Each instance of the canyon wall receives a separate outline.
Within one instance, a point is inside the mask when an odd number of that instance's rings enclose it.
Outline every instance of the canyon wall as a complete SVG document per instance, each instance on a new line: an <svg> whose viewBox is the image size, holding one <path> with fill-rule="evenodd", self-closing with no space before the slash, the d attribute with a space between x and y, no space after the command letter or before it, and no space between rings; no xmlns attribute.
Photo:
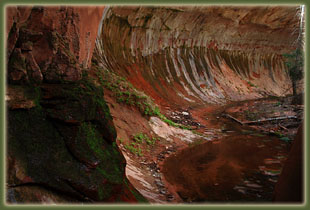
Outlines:
<svg viewBox="0 0 310 210"><path fill-rule="evenodd" d="M241 100L262 97L268 95L282 96L291 93L290 87L291 83L284 64L282 54L292 52L296 47L296 41L298 37L298 29L300 22L300 8L292 6L238 7L229 6L171 7L128 7L106 7L104 14L101 31L101 37L97 42L97 51L103 65L109 69L127 77L134 85L153 97L158 103L165 104L174 103L178 104L205 103L220 103L230 100Z"/></svg>
<svg viewBox="0 0 310 210"><path fill-rule="evenodd" d="M8 83L6 92L7 114L7 152L6 156L7 170L6 182L7 186L6 197L7 202L15 204L20 203L117 202L136 202L145 200L133 187L128 181L125 175L126 162L116 144L116 132L109 109L103 98L103 88L96 86L87 76L100 20L102 16L103 7L64 7L6 7L7 23L7 79Z"/></svg>
<svg viewBox="0 0 310 210"><path fill-rule="evenodd" d="M143 197L134 189L125 176L125 161L115 143L116 134L111 115L103 97L103 88L95 85L85 76L89 71L95 45L96 57L100 64L108 69L126 77L133 85L152 97L160 105L185 105L209 103L224 103L228 100L239 100L263 97L267 95L283 96L291 92L291 83L281 55L295 50L298 36L299 18L299 7L226 7L219 6L205 7L59 7L6 7L7 27L7 79L8 83L6 95L8 117L7 142L7 201L11 203L26 202L125 202L145 201ZM100 33L96 43L98 28Z"/></svg>
<svg viewBox="0 0 310 210"><path fill-rule="evenodd" d="M95 44L99 22L101 18L104 7L32 7L7 7L6 13L7 15L6 35L8 39L7 45L7 49L8 62L11 62L8 71L8 78L10 82L15 84L40 83L43 81L53 83L63 81L76 81L81 79L82 69L90 67L92 54Z"/></svg>

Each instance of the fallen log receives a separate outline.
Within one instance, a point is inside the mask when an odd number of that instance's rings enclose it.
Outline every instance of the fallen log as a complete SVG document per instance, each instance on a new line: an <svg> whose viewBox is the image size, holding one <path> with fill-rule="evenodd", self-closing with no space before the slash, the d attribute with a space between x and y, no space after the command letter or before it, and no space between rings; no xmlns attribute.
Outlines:
<svg viewBox="0 0 310 210"><path fill-rule="evenodd" d="M248 125L261 123L269 121L279 120L292 119L297 119L297 117L295 116L289 116L277 117L264 119L253 121L243 121L243 122L232 116L226 113L225 115L224 113L224 116L233 120L237 122L242 125L248 124L246 125Z"/></svg>
<svg viewBox="0 0 310 210"><path fill-rule="evenodd" d="M262 120L250 121L243 122L243 124L248 124L248 125L260 123L270 121L280 120L291 119L297 119L297 117L295 116L286 116L282 117L278 117L263 119Z"/></svg>
<svg viewBox="0 0 310 210"><path fill-rule="evenodd" d="M281 125L278 126L284 130L289 130L287 128Z"/></svg>
<svg viewBox="0 0 310 210"><path fill-rule="evenodd" d="M229 118L241 124L241 125L245 124L236 118L226 113L225 115L224 113L224 116Z"/></svg>

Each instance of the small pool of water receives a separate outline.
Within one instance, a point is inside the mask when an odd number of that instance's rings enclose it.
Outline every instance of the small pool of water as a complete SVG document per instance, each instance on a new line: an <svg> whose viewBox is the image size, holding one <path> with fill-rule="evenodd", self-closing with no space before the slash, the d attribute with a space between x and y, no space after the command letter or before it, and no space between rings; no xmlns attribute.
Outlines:
<svg viewBox="0 0 310 210"><path fill-rule="evenodd" d="M251 202L272 202L274 188L289 151L289 145L275 136L267 135L254 130L225 118L216 119L218 124L225 127L225 137L207 142L181 150L167 158L162 167L163 174L168 185L186 202L242 202L246 201Z"/></svg>

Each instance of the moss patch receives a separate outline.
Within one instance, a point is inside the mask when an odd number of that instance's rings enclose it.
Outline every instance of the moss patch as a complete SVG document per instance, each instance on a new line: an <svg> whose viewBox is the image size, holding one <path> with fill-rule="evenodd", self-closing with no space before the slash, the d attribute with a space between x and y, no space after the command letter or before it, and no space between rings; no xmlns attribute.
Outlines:
<svg viewBox="0 0 310 210"><path fill-rule="evenodd" d="M103 96L103 89L94 85L91 79L85 77L80 81L74 84L42 85L39 87L29 87L26 92L36 101L36 108L28 109L10 110L8 116L9 121L8 142L8 153L11 159L17 159L25 170L26 176L31 178L32 182L39 183L78 198L82 200L87 198L96 201L111 201L112 198L119 197L124 193L125 183L125 159L121 154L115 142L116 133L108 107L105 102ZM24 181L12 174L8 179L9 184L17 184Z"/></svg>
<svg viewBox="0 0 310 210"><path fill-rule="evenodd" d="M149 97L143 93L134 88L132 84L124 78L119 76L112 72L108 70L102 68L94 64L92 68L95 72L96 78L103 87L111 91L116 99L117 102L120 103L135 107L139 110L142 115L146 117L155 116L159 117L162 120L171 126L172 126L184 129L190 129L189 127L176 123L170 120L164 115L160 111L159 109Z"/></svg>

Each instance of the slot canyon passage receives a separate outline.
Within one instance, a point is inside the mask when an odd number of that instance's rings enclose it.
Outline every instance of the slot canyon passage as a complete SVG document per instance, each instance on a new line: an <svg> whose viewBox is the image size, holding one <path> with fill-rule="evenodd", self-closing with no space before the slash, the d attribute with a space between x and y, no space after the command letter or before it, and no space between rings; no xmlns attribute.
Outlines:
<svg viewBox="0 0 310 210"><path fill-rule="evenodd" d="M303 200L303 121L304 115L302 66L303 58L304 6L216 6L206 5L202 6L97 6L87 7L65 6L10 6L6 7L6 26L7 76L6 101L7 111L6 198L7 204L34 203L44 204L83 203L131 203L164 204L189 203L263 203L274 204L284 202L301 204Z"/></svg>

